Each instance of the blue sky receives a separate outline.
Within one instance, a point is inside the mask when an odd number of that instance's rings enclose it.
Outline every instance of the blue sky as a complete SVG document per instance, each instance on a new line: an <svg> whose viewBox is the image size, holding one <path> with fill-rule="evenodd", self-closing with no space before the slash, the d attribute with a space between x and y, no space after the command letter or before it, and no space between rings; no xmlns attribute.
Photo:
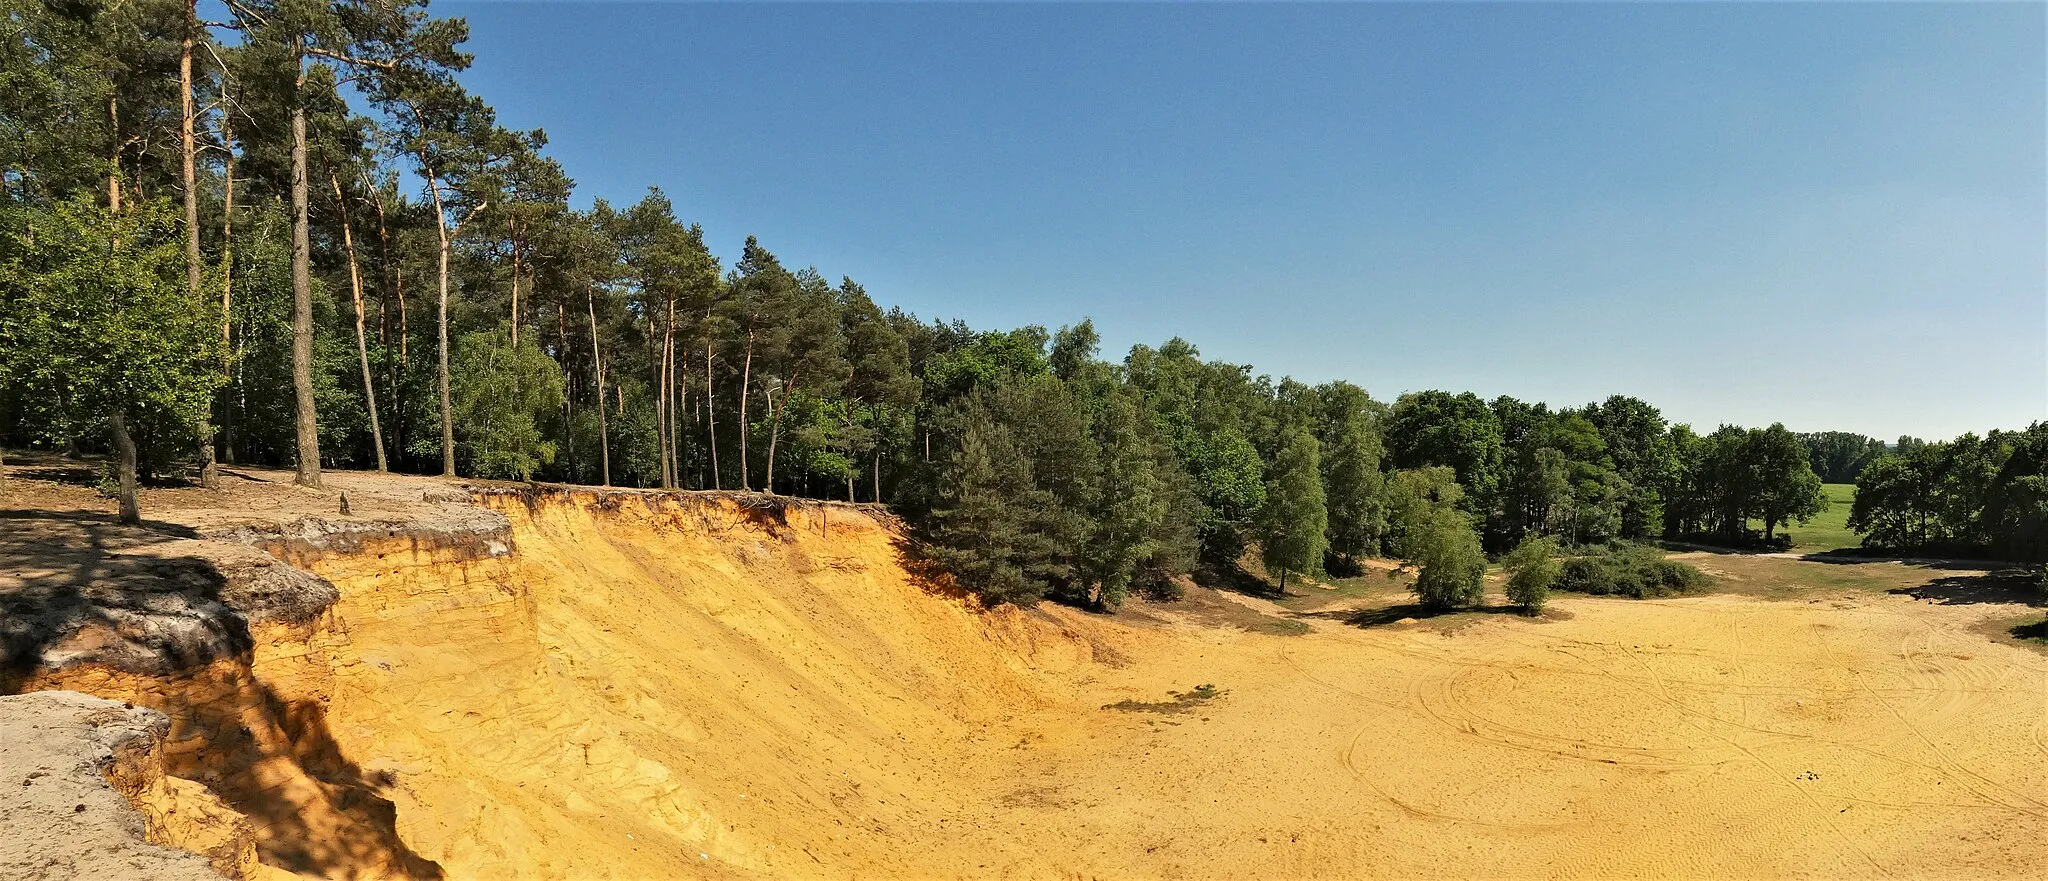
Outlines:
<svg viewBox="0 0 2048 881"><path fill-rule="evenodd" d="M883 303L994 328L1095 319L1108 353L1180 335L1212 356L1311 381L1351 379L1381 398L1432 387L1577 405L1618 391L1650 399L1675 420L1943 437L2048 418L2048 27L2042 4L1340 5L786 5L439 2L433 11L470 19L477 62L464 79L514 127L545 127L580 196L626 203L658 184L729 262L750 233L789 263L855 278Z"/></svg>

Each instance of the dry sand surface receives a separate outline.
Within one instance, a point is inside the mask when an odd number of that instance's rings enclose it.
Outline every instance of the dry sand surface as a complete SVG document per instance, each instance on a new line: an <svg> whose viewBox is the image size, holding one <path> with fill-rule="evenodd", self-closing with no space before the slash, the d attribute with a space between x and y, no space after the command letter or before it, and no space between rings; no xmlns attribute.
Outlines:
<svg viewBox="0 0 2048 881"><path fill-rule="evenodd" d="M38 672L19 687L80 689L169 712L172 773L205 781L257 825L257 848L268 867L326 876L914 878L2041 878L2048 860L2048 657L1986 628L2028 610L1968 591L1978 572L1699 556L1725 585L1757 593L1646 601L1562 597L1542 620L1488 612L1417 621L1350 612L1399 602L1395 587L1304 605L1199 590L1184 604L1138 604L1113 617L1060 608L982 611L903 567L893 524L847 505L752 508L743 499L531 491L479 496L504 522L504 552L456 552L408 537L278 550L334 585L340 598L311 625L256 626L241 666L186 676L137 676L90 665ZM246 505L157 504L148 515L218 532L236 519L331 514L331 497L281 487L279 473L247 471ZM352 517L431 519L448 482L333 474L354 500ZM240 725L240 764L224 769L177 745L229 740ZM15 484L8 507L35 508L58 489ZM1927 600L1884 590L1933 586Z"/></svg>

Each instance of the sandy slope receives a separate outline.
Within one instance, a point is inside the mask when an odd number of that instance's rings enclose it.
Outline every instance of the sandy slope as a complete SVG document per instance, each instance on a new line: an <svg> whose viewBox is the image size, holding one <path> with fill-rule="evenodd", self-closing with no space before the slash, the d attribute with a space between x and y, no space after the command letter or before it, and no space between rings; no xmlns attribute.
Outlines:
<svg viewBox="0 0 2048 881"><path fill-rule="evenodd" d="M2048 824L2048 656L1991 641L1972 628L2012 606L1940 605L1869 593L1798 603L1727 596L1645 602L1563 598L1557 620L1498 615L1363 628L1317 617L1300 637L1244 632L1165 605L1107 618L1055 607L983 613L904 572L890 527L846 506L751 510L729 500L553 493L487 497L509 526L505 548L451 547L401 536L288 554L338 588L340 599L313 625L257 628L242 672L214 670L207 686L133 682L83 669L35 680L169 706L195 745L243 726L243 768L208 782L257 823L264 861L314 874L479 877L1000 877L1031 878L2040 877ZM1209 702L1166 707L1167 695L1208 682L1225 692ZM1277 616L1289 613L1253 599L1206 596ZM1105 708L1120 701L1163 702L1156 711Z"/></svg>
<svg viewBox="0 0 2048 881"><path fill-rule="evenodd" d="M748 521L730 506L525 505L501 497L519 552L492 590L529 593L533 643L447 620L424 632L407 603L339 610L357 644L380 646L340 677L337 728L346 744L398 774L400 833L456 876L653 877L692 865L708 875L1095 877L1963 877L2034 875L2048 831L2048 763L2041 739L2048 661L1968 632L1979 611L1892 597L1812 604L1712 598L1648 602L1563 600L1569 621L1487 617L1448 634L1420 626L1365 630L1328 622L1294 639L1189 626L1143 628L1064 610L979 616L904 577L888 532L852 511L792 511L787 527ZM1185 714L1104 711L1120 699L1155 701L1204 682L1228 693ZM349 593L359 577L345 560L313 566Z"/></svg>

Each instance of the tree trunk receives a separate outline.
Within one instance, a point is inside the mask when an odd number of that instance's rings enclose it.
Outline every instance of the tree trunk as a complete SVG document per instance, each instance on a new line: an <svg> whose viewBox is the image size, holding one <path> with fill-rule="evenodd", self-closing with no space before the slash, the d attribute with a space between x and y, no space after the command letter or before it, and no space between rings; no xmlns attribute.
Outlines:
<svg viewBox="0 0 2048 881"><path fill-rule="evenodd" d="M222 282L221 303L221 336L225 369L231 348L232 304L232 283L234 275L232 228L235 208L234 193L234 178L236 159L231 125L232 109L223 87L221 123L222 139L226 149L221 251ZM223 437L227 461L236 462L233 426L227 419L224 426ZM225 86L225 69L222 74Z"/></svg>
<svg viewBox="0 0 2048 881"><path fill-rule="evenodd" d="M678 489L683 485L680 470L680 423L678 402L680 382L679 358L675 331L676 319L675 298L671 296L665 298L664 337L664 355L661 367L667 432L666 445L663 449L665 467L668 475L668 487Z"/></svg>
<svg viewBox="0 0 2048 881"><path fill-rule="evenodd" d="M519 294L518 283L520 275L522 252L517 222L508 218L508 227L512 237L512 259L510 293L510 343L513 349L517 349L519 330Z"/></svg>
<svg viewBox="0 0 2048 881"><path fill-rule="evenodd" d="M765 479L767 492L774 494L773 478L779 434L779 424L788 403L796 388L797 373L793 372L789 382L785 386L781 402L776 402L770 390L764 388L764 395L768 400L768 404L771 408L771 436L766 465Z"/></svg>
<svg viewBox="0 0 2048 881"><path fill-rule="evenodd" d="M119 522L126 524L139 523L139 508L137 498L137 456L135 446L126 426L124 408L116 406L110 414L110 426L113 442L117 455L117 480L119 487Z"/></svg>
<svg viewBox="0 0 2048 881"><path fill-rule="evenodd" d="M748 453L749 424L747 419L748 397L746 390L750 382L750 371L754 345L754 331L750 328L748 332L743 365L742 380L738 391L739 405L738 415L740 483L741 492L750 490Z"/></svg>
<svg viewBox="0 0 2048 881"><path fill-rule="evenodd" d="M672 354L668 366L671 388L671 399L670 416L672 423L670 453L672 457L671 469L677 489L684 488L683 470L685 458L684 454L686 433L682 430L682 415L687 412L687 369L682 363L687 354L687 344L677 347L677 352Z"/></svg>
<svg viewBox="0 0 2048 881"><path fill-rule="evenodd" d="M120 136L121 130L118 107L118 92L109 96L107 103L111 134L114 146L109 156L110 163L107 182L110 213L117 214L121 212L120 157L123 150L123 143Z"/></svg>
<svg viewBox="0 0 2048 881"><path fill-rule="evenodd" d="M404 446L402 409L398 372L406 357L407 347L407 327L402 286L402 269L395 270L391 263L389 235L382 189L376 188L366 169L363 174L366 191L374 195L377 214L379 239L380 309L379 319L380 343L386 346L387 388L392 396L392 412L401 416L400 431L400 447ZM395 294L399 315L399 343L397 360L391 357L389 347L391 299Z"/></svg>
<svg viewBox="0 0 2048 881"><path fill-rule="evenodd" d="M873 458L873 475L874 481L873 485L874 489L873 501L877 504L883 503L880 476L880 456L879 447Z"/></svg>
<svg viewBox="0 0 2048 881"><path fill-rule="evenodd" d="M442 476L456 477L454 440L449 371L448 313L449 240L445 220L440 223L440 238L438 252L439 293L437 308L437 374L442 454Z"/></svg>
<svg viewBox="0 0 2048 881"><path fill-rule="evenodd" d="M437 363L437 379L441 428L442 464L442 477L456 477L449 370L448 313L451 232L437 177L429 172L426 177L435 207L439 240L438 246Z"/></svg>
<svg viewBox="0 0 2048 881"><path fill-rule="evenodd" d="M380 269L383 276L384 288L397 300L399 323L399 363L403 362L408 355L407 340L409 332L403 288L402 267L394 267L389 256L389 234L382 190L372 190L377 194L376 203L380 243ZM394 413L400 407L395 373L393 379ZM380 322L388 327L388 318Z"/></svg>
<svg viewBox="0 0 2048 881"><path fill-rule="evenodd" d="M682 419L690 410L690 344L685 340L675 362L667 367L676 374L676 486L682 486L682 467L688 462L690 450L690 433L682 429ZM701 490L706 486L699 480L695 487Z"/></svg>
<svg viewBox="0 0 2048 881"><path fill-rule="evenodd" d="M232 110L224 107L221 117L222 137L227 149L224 177L224 197L222 227L222 282L221 308L222 314L221 337L224 347L230 345L231 339L232 290L233 270L232 228L235 208L234 189L235 156L231 123Z"/></svg>
<svg viewBox="0 0 2048 881"><path fill-rule="evenodd" d="M376 461L376 470L381 473L389 471L377 407L371 368L367 353L364 306L358 263L353 243L352 230L346 210L344 194L338 183L338 177L331 174L330 179L336 198L350 280L355 322L355 330L368 419L372 435Z"/></svg>
<svg viewBox="0 0 2048 881"><path fill-rule="evenodd" d="M597 400L596 411L600 436L601 462L601 478L603 487L611 487L604 375L604 369L599 342L598 326L594 310L594 284L587 288L587 306L591 330L593 370L596 384Z"/></svg>
<svg viewBox="0 0 2048 881"><path fill-rule="evenodd" d="M565 455L568 470L571 475L577 475L574 441L573 418L573 380L568 362L569 343L566 333L566 312L565 303L558 303L557 313L558 333L562 356L560 364L564 381L564 418L563 431Z"/></svg>
<svg viewBox="0 0 2048 881"><path fill-rule="evenodd" d="M196 166L195 106L192 55L198 26L195 0L187 0L186 17L180 55L181 141L181 172L185 221L188 293L196 307L202 294L202 275ZM218 489L217 463L211 421L208 417L198 427L201 463L200 484L205 489Z"/></svg>
<svg viewBox="0 0 2048 881"><path fill-rule="evenodd" d="M293 292L292 339L292 368L296 407L296 444L297 462L296 483L318 489L322 484L317 415L312 377L313 328L310 270L308 167L306 123L303 90L306 81L302 60L296 81L290 120L292 139L290 196L293 214L293 234L291 268Z"/></svg>
<svg viewBox="0 0 2048 881"><path fill-rule="evenodd" d="M764 384L763 391L766 404L771 410L771 435L765 464L764 483L764 491L772 495L775 491L773 480L775 459L779 434L779 423L782 407L777 405L771 389ZM786 405L787 392L783 398Z"/></svg>
<svg viewBox="0 0 2048 881"><path fill-rule="evenodd" d="M669 399L669 385L672 375L668 368L673 350L672 300L669 300L663 323L663 329L659 344L656 348L653 366L654 371L655 405L657 421L657 452L659 459L659 481L661 489L671 489L675 485L670 454L672 423Z"/></svg>
<svg viewBox="0 0 2048 881"><path fill-rule="evenodd" d="M693 435L695 430L703 428L705 421L706 402L713 400L708 387L698 397L694 403L695 409L691 411ZM713 481L708 473L711 467L708 461L700 462L700 472L698 484L698 488L702 489L712 485Z"/></svg>
<svg viewBox="0 0 2048 881"><path fill-rule="evenodd" d="M711 395L713 384L713 347L708 340L705 347L706 387L707 440L709 445L713 490L722 489L722 477L720 473L715 428L715 402Z"/></svg>

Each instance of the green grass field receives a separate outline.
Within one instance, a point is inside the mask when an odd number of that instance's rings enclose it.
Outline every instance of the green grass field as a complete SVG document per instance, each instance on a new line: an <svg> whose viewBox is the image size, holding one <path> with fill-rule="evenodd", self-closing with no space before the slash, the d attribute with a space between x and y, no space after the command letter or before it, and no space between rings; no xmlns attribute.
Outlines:
<svg viewBox="0 0 2048 881"><path fill-rule="evenodd" d="M1847 522L1855 492L1854 484L1823 484L1831 503L1828 509L1805 524L1792 524L1787 530L1792 538L1791 551L1813 553L1844 548L1855 548L1861 545L1861 536L1848 529ZM1752 521L1751 526L1761 529L1761 521Z"/></svg>

